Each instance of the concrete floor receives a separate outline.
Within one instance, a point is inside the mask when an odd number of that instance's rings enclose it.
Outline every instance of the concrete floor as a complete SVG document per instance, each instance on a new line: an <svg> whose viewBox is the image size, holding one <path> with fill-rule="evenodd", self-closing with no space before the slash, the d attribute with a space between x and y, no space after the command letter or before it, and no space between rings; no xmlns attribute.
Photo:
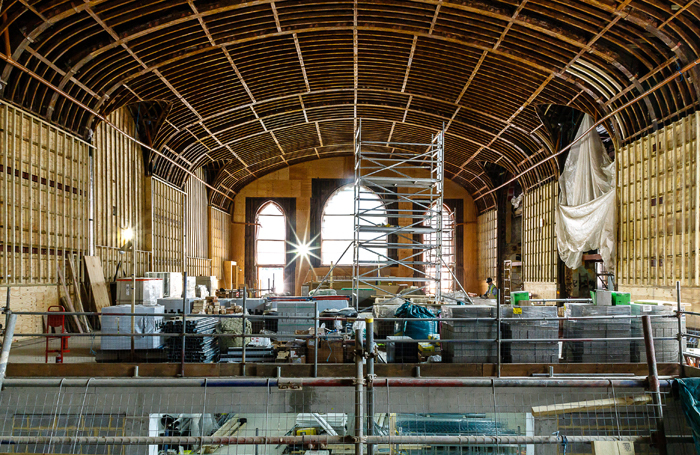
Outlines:
<svg viewBox="0 0 700 455"><path fill-rule="evenodd" d="M23 338L13 343L10 353L10 363L42 363L46 362L46 340L43 338ZM95 354L100 348L100 336L93 337L70 337L67 342L67 347L70 352L65 353L63 363L82 363L95 362ZM53 350L57 350L61 342L57 339L49 339L49 349ZM53 363L56 361L57 353L49 353L48 362ZM100 335L96 331L95 335Z"/></svg>

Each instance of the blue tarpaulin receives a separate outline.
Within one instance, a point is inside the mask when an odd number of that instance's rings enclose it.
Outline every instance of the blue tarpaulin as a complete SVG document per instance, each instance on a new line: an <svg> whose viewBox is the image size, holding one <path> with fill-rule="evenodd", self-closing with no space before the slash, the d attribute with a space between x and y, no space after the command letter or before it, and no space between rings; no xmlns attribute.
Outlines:
<svg viewBox="0 0 700 455"><path fill-rule="evenodd" d="M403 327L403 335L407 336L413 339L428 339L432 335L437 333L437 321L406 321L400 325ZM396 310L395 317L402 318L413 318L420 319L437 317L432 312L425 308L413 304L409 302L406 302Z"/></svg>
<svg viewBox="0 0 700 455"><path fill-rule="evenodd" d="M686 378L684 379L677 379L682 406L688 424L691 428L693 433L693 438L695 443L696 453L700 454L700 378Z"/></svg>

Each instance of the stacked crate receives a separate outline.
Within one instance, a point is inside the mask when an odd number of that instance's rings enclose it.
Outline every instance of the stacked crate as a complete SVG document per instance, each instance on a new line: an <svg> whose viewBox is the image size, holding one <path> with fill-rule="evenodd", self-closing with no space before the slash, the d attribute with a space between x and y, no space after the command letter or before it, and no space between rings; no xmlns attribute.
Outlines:
<svg viewBox="0 0 700 455"><path fill-rule="evenodd" d="M315 327L315 323L316 309L315 302L311 301L277 301L277 308L278 322L277 333L284 334L295 334L296 330L303 331ZM302 318L300 319L292 319L294 318Z"/></svg>
<svg viewBox="0 0 700 455"><path fill-rule="evenodd" d="M600 341L577 341L564 343L564 356L567 362L576 363L629 363L631 359L631 341L614 341L602 340ZM631 338L631 319L625 318L611 319L567 320L564 324L564 338ZM631 315L630 305L616 306L599 306L584 304L567 303L566 313L568 317L597 316L627 316Z"/></svg>
<svg viewBox="0 0 700 455"><path fill-rule="evenodd" d="M557 342L559 330L557 307L553 306L526 306L513 308L507 307L502 309L502 318L521 318L525 319L536 318L540 320L502 321L503 339L527 340L532 339L552 339L552 342L528 342L502 343L503 361L510 363L559 363L559 347ZM548 321L542 319L555 319Z"/></svg>
<svg viewBox="0 0 700 455"><path fill-rule="evenodd" d="M495 342L475 341L479 340L493 340L497 338L498 328L497 321L490 319L496 317L496 307L487 305L470 305L452 309L452 318L478 318L474 320L454 321L446 321L442 323L441 340L463 340L465 341L443 343L442 347L444 360L449 363L496 363L498 350Z"/></svg>
<svg viewBox="0 0 700 455"><path fill-rule="evenodd" d="M679 354L678 340L657 340L657 338L670 337L677 337L678 333L678 322L673 308L668 306L658 305L636 304L630 304L632 315L654 315L675 316L666 318L656 317L651 318L652 333L656 357L656 361L660 363L677 363ZM646 355L645 342L642 340L634 340L632 344L631 361L645 363L646 361ZM642 318L636 318L632 320L632 337L643 337ZM685 318L682 318L682 329L685 333Z"/></svg>

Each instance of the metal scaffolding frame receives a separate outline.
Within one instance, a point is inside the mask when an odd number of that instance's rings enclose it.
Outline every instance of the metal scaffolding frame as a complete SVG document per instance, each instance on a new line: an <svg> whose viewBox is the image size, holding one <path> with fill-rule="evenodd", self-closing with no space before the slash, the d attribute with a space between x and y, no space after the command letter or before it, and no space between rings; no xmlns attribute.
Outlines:
<svg viewBox="0 0 700 455"><path fill-rule="evenodd" d="M361 288L369 288L385 292L379 285L390 283L405 283L416 287L425 294L433 293L436 301L441 302L443 257L442 247L444 172L444 124L442 130L433 135L430 143L411 143L366 141L362 140L362 121L360 118L354 136L354 209L353 294L356 298ZM412 292L410 289L397 289L393 296L401 298ZM382 207L377 207L375 199L367 196L371 194L379 196L382 200ZM377 213L377 209L383 209L386 215ZM430 241L423 241L429 235Z"/></svg>

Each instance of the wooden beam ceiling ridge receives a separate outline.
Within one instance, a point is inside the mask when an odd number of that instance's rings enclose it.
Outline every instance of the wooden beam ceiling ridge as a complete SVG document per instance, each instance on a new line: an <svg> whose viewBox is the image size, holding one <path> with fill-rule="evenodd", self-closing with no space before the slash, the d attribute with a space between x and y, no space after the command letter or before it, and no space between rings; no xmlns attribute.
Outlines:
<svg viewBox="0 0 700 455"><path fill-rule="evenodd" d="M27 46L26 49L29 54L36 58L56 72L58 74L65 77L67 73L61 69L52 62L31 47L31 46ZM72 75L69 75L70 81L82 89L96 99L100 100L100 96Z"/></svg>
<svg viewBox="0 0 700 455"><path fill-rule="evenodd" d="M228 145L258 136L260 136L268 132L272 132L285 129L287 127L281 127L270 129L267 128L260 117L256 117L265 131L253 133L226 143L222 146L219 146L211 149L211 152L215 152ZM447 132L446 134L474 145L483 149L489 150L495 154L501 155L508 154L502 150L499 150L488 145L485 145L473 139L454 133ZM506 139L500 137L500 140L509 145L519 153L512 155L520 157L520 155L527 156L525 153L514 144ZM351 120L351 118L334 118L321 121L317 121L319 124L323 122L336 122L346 120ZM363 119L385 122L389 122L391 120L367 117ZM421 125L410 123L404 123L414 127L425 127ZM507 158L510 164L515 163L509 156Z"/></svg>
<svg viewBox="0 0 700 455"><path fill-rule="evenodd" d="M401 93L404 93L405 91L409 76L413 59L415 52L418 40L418 36L414 36L408 60L405 74L401 90Z"/></svg>
<svg viewBox="0 0 700 455"><path fill-rule="evenodd" d="M281 154L280 157L286 165L287 163L288 165L287 161L284 156L285 154L284 150L281 146L276 136L275 135L273 130L270 130L269 133L277 146Z"/></svg>
<svg viewBox="0 0 700 455"><path fill-rule="evenodd" d="M199 120L204 119L197 111L162 74L159 69L154 69L152 72L171 90L178 100L179 100L191 111L196 115ZM119 35L95 13L89 6L86 10L91 17L116 41L120 40ZM121 45L144 69L148 70L149 68L128 46L125 42ZM197 14L195 8L195 13L199 18L201 15ZM57 93L54 96L55 99L58 95ZM194 8L194 4L190 6Z"/></svg>
<svg viewBox="0 0 700 455"><path fill-rule="evenodd" d="M625 109L646 97L654 93L688 71L700 65L700 58L688 64L679 71L673 74L643 93L607 114L594 123L594 125L565 147L535 163L515 176L507 182L500 185L487 193L491 193L503 187L514 180L519 178L539 166L553 159L557 156L565 152L582 139L585 135L594 130L606 121ZM477 199L484 197L486 194L477 197Z"/></svg>
<svg viewBox="0 0 700 455"><path fill-rule="evenodd" d="M211 45L215 47L216 43L204 21L203 17L199 13L197 9L192 0L188 0L188 3L196 17L199 23Z"/></svg>
<svg viewBox="0 0 700 455"><path fill-rule="evenodd" d="M594 37L587 42L585 46L581 48L575 57L565 66L561 72L561 74L565 73L572 65L576 63L581 56L586 52L590 52L592 50L592 46L621 19L623 18L623 14L614 14L612 18L605 27L600 30ZM616 12L622 11L625 8L633 1L631 0L626 0L616 8Z"/></svg>
<svg viewBox="0 0 700 455"><path fill-rule="evenodd" d="M673 56L637 80L637 82L642 83L654 76L659 72L663 70L678 61L678 56ZM634 81L610 99L606 101L606 104L609 105L619 99L624 95L637 86L637 85Z"/></svg>
<svg viewBox="0 0 700 455"><path fill-rule="evenodd" d="M42 21L46 22L47 18L35 8L26 0L18 0L22 5L41 19ZM1 8L2 2L0 2L0 10L3 9Z"/></svg>
<svg viewBox="0 0 700 455"><path fill-rule="evenodd" d="M500 137L506 129L508 129L517 116L531 104L555 76L555 73L551 73L539 87L535 91L522 106L518 108L506 122L506 124L502 130L496 135L489 145L491 145L495 139ZM579 51L576 55L564 68L561 72L562 74L574 63L582 56L586 49L590 49L593 44L605 34L622 16L615 15L602 30L598 33L588 42L586 46ZM481 150L480 148L476 153L463 163L460 167L462 169L478 155ZM633 0L625 0L619 7L620 10L628 5ZM579 97L581 93L580 92L573 98L575 99ZM573 99L569 102L572 103Z"/></svg>
<svg viewBox="0 0 700 455"><path fill-rule="evenodd" d="M301 106L305 121L307 123L309 122L309 118L308 117L306 108L304 103L303 98L301 94L298 95L299 102Z"/></svg>
<svg viewBox="0 0 700 455"><path fill-rule="evenodd" d="M194 173L159 151L140 141L117 126L107 118L68 94L64 92L53 84L10 57L0 53L0 58L17 69L29 75L36 80L50 88L73 103L80 108L86 111L103 122L108 125L120 134L142 147L153 152L169 161L183 172L203 183L207 187L220 194L233 202L233 199L227 194L208 184Z"/></svg>
<svg viewBox="0 0 700 455"><path fill-rule="evenodd" d="M323 141L323 140L319 125L319 124L318 120L317 122L314 122L320 145L323 147L324 146Z"/></svg>
<svg viewBox="0 0 700 455"><path fill-rule="evenodd" d="M514 22L526 5L528 0L522 0L514 13L511 17L496 43L494 44L493 49L495 52L498 48L505 38L508 32L512 26Z"/></svg>
<svg viewBox="0 0 700 455"><path fill-rule="evenodd" d="M271 1L270 4L276 26L276 28L278 32L282 32L281 24L276 6L275 1Z"/></svg>
<svg viewBox="0 0 700 455"><path fill-rule="evenodd" d="M182 17L145 29L141 29L134 33L125 37L122 41L99 49L76 63L75 72L85 63L95 58L99 53L107 51L111 48L124 42L188 20L198 17L219 14L242 7L267 3L274 7L274 1L268 0L252 1L237 4L227 5L201 12L197 15ZM517 21L518 25L538 31L563 40L575 46L582 46L577 40L553 33L545 27L540 25L540 21ZM42 31L53 22L59 21L92 5L100 4L106 0L90 0L80 5L73 10L64 11L48 19L41 28ZM482 10L471 6L448 3L451 7L501 20L508 21L509 19L503 15L493 11ZM35 37L30 36L17 47L20 53L28 43L27 39ZM444 0L424 0L428 3L441 4ZM605 10L609 8L606 4L595 5ZM6 80L9 75L4 72L2 77ZM282 32L278 24L278 33ZM35 29L40 33L39 28ZM10 66L5 69L9 70ZM30 35L34 35L33 31Z"/></svg>
<svg viewBox="0 0 700 455"><path fill-rule="evenodd" d="M297 33L293 33L293 37L298 58L306 87L307 92L310 92L311 90L303 58L302 53L299 42Z"/></svg>
<svg viewBox="0 0 700 455"><path fill-rule="evenodd" d="M236 153L233 151L231 147L227 144L225 147L233 156L243 164L245 168L248 168L249 167L247 163Z"/></svg>
<svg viewBox="0 0 700 455"><path fill-rule="evenodd" d="M221 48L225 55L229 63L237 76L239 81L248 95L251 101L255 104L256 100L253 94L233 60L226 46L222 46ZM202 123L207 118L201 120Z"/></svg>
<svg viewBox="0 0 700 455"><path fill-rule="evenodd" d="M432 35L442 6L442 1L444 0L438 0L433 17L429 30L428 35Z"/></svg>
<svg viewBox="0 0 700 455"><path fill-rule="evenodd" d="M471 73L469 78L465 84L465 85L461 91L454 104L459 104L467 91L468 87L471 85L488 53L488 50L484 50L480 58Z"/></svg>
<svg viewBox="0 0 700 455"><path fill-rule="evenodd" d="M697 0L689 0L683 7L679 8L679 10L665 21L657 27L660 31L662 29L672 21L674 20L687 9L694 4Z"/></svg>

